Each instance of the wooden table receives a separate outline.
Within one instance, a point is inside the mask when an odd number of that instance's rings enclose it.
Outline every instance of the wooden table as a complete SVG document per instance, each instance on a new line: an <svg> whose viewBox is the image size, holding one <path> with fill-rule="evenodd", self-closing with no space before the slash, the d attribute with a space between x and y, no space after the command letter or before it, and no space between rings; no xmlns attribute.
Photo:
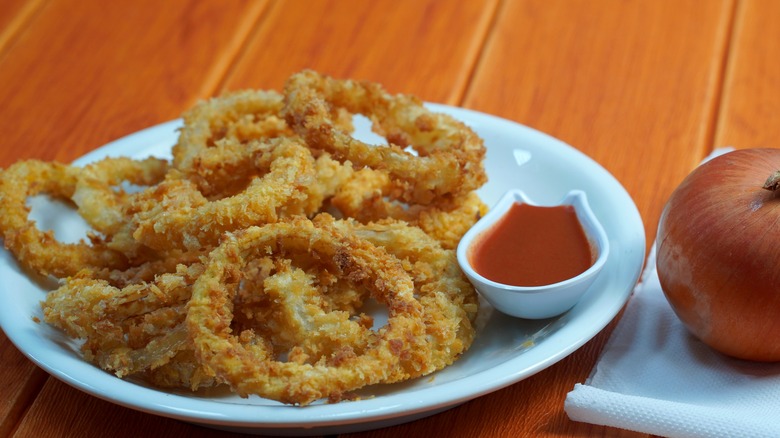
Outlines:
<svg viewBox="0 0 780 438"><path fill-rule="evenodd" d="M648 243L653 240L660 211L672 190L699 160L715 147L731 145L741 148L780 145L780 2L773 0L476 0L449 2L430 0L230 0L141 0L122 2L91 0L3 0L0 15L0 167L27 158L69 161L117 137L175 118L201 98L240 88L281 89L286 76L307 67L337 76L371 80L384 84L390 91L416 94L427 101L463 106L510 119L558 137L592 157L618 178L634 199L644 220ZM123 408L74 390L35 367L0 333L0 436L75 436L223 436L227 434ZM614 324L569 357L529 379L427 419L354 436L635 436L631 433L569 421L562 407L566 393L588 376Z"/></svg>

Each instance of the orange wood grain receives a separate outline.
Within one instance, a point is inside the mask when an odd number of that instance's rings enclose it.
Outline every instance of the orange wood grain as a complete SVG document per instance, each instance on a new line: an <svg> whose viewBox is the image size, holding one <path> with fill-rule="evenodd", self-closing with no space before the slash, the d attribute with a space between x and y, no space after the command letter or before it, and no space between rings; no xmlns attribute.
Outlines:
<svg viewBox="0 0 780 438"><path fill-rule="evenodd" d="M109 141L142 128L177 117L198 98L212 94L265 7L265 1L204 2L191 0L120 2L50 0L30 21L0 61L0 100L3 104L0 131L4 133L0 150L0 167L25 157L69 161Z"/></svg>
<svg viewBox="0 0 780 438"><path fill-rule="evenodd" d="M574 382L582 382L587 377L615 323L615 321L598 336L561 362L525 380L491 394L471 401L435 416L400 425L371 432L343 435L350 438L378 438L402 436L438 436L459 437L527 437L559 436L576 437L647 437L648 435L619 429L574 422L568 419L562 408L566 394L573 389Z"/></svg>
<svg viewBox="0 0 780 438"><path fill-rule="evenodd" d="M0 368L2 366L3 378L0 382L0 436L4 437L9 435L24 414L26 409L38 394L48 376L43 370L36 367L14 347L4 334L0 331Z"/></svg>
<svg viewBox="0 0 780 438"><path fill-rule="evenodd" d="M45 0L4 0L2 7L0 9L0 60L5 51L14 43L15 39L41 7Z"/></svg>
<svg viewBox="0 0 780 438"><path fill-rule="evenodd" d="M0 126L7 134L0 155L0 165L31 157L68 161L120 135L175 117L197 98L212 95L219 84L236 85L236 78L248 72L237 67L235 75L225 75L259 22L259 35L270 35L273 41L286 34L273 59L286 59L288 41L313 47L320 45L320 17L307 15L303 4L278 3L276 17L283 22L261 20L264 2L241 2L227 8L220 2L200 2L196 5L181 1L162 6L155 2L136 2L130 6L113 5L99 18L89 13L98 9L98 2L51 1L30 21L0 65L0 79L11 86L0 87L0 99L7 103ZM455 10L443 8L433 1L426 4L408 1L400 7L393 2L375 3L355 18L354 28L342 26L347 6L364 8L364 3L328 5L341 10L327 14L341 33L325 33L341 41L324 49L316 67L342 65L343 59L332 55L352 49L342 56L368 60L364 70L394 78L399 91L409 92L403 84L427 82L427 87L439 91L430 94L430 99L453 102L463 92L494 9L474 2ZM29 410L18 430L20 437L46 427L55 435L64 431L54 425L79 426L82 434L114 434L117 421L89 423L93 415L98 418L128 417L131 425L140 414L103 402L99 403L50 379L43 393ZM291 29L290 13L308 17L309 40L301 40L301 32L276 32ZM90 400L89 418L83 410L62 410L61 399ZM393 15L395 32L386 34L383 39L371 35ZM282 79L300 67L265 69ZM174 430L179 422L152 417L151 424L173 424ZM419 30L410 36L405 25L414 20ZM375 41L371 47L353 45L354 39ZM459 30L454 38L441 29L453 25ZM438 57L415 50L416 45L425 46ZM10 405L27 408L19 396ZM381 56L387 57L383 65L372 63ZM248 55L243 66L255 61ZM37 370L28 362L24 370ZM396 47L398 39L406 44Z"/></svg>
<svg viewBox="0 0 780 438"><path fill-rule="evenodd" d="M772 0L742 0L737 10L733 41L730 53L718 126L713 143L713 147L732 146L739 148L770 147L775 148L780 147L780 124L777 119L780 111L780 2Z"/></svg>
<svg viewBox="0 0 780 438"><path fill-rule="evenodd" d="M33 158L68 161L117 137L175 117L198 98L212 93L265 7L265 2L241 1L231 3L176 0L169 2L145 1L107 4L101 1L53 1L24 3L18 2L4 3L2 17L14 25L12 44L0 49L0 143L0 168L21 159ZM0 364L5 381L0 387L0 437L13 428L36 395L46 375L26 359L0 333ZM14 6L19 14L13 19L7 6ZM2 35L10 35L10 23ZM50 407L58 409L59 400Z"/></svg>
<svg viewBox="0 0 780 438"><path fill-rule="evenodd" d="M688 0L667 0L636 2L607 2L609 7L596 7L588 0L530 0L507 2L464 102L465 106L507 117L560 138L594 158L621 181L635 201L645 222L647 241L652 243L660 212L671 191L709 149L722 77L722 67L728 45L733 6L732 1Z"/></svg>
<svg viewBox="0 0 780 438"><path fill-rule="evenodd" d="M240 437L245 435L220 431L161 417L149 415L138 411L119 407L113 404L73 389L63 383L52 378L47 382L40 395L14 433L13 437L50 438L103 438L107 437L120 438L152 437L185 438Z"/></svg>
<svg viewBox="0 0 780 438"><path fill-rule="evenodd" d="M425 100L451 104L459 102L469 79L497 5L497 0L449 3L433 0L324 0L312 2L307 0L277 1L224 85L228 90L247 87L281 89L288 75L305 68L311 68L334 76L375 81L384 85L390 92L414 94Z"/></svg>
<svg viewBox="0 0 780 438"><path fill-rule="evenodd" d="M610 2L610 7L594 8L591 1L528 1L504 2L464 101L465 106L510 118L563 139L600 162L622 182L634 198L645 221L648 243L654 238L657 218L668 194L709 148L733 9L730 2L715 3L704 1ZM467 436L479 430L487 436L537 436L561 433L577 436L636 434L569 421L562 409L565 394L587 377L611 331L607 330L556 366L491 396L483 397L461 407L445 421L430 419L394 428L385 434L409 434L430 424L431 431L445 423L454 436Z"/></svg>
<svg viewBox="0 0 780 438"><path fill-rule="evenodd" d="M68 161L116 137L176 117L196 100L225 90L252 87L280 89L289 73L308 67L339 76L380 81L392 92L414 93L429 101L459 104L518 121L563 139L599 161L625 185L643 215L648 243L653 239L658 216L669 193L713 145L775 145L780 132L773 119L778 88L778 4L772 0L590 0L504 0L445 2L431 0L203 1L193 0L117 2L50 0L7 0L0 9L0 168L25 157ZM588 376L614 324L558 364L526 380L443 413L405 425L359 434L353 437L414 436L646 436L630 432L569 421L562 409L566 393ZM7 375L0 388L0 437L97 436L233 436L120 407L82 393L44 375L0 334L0 367Z"/></svg>

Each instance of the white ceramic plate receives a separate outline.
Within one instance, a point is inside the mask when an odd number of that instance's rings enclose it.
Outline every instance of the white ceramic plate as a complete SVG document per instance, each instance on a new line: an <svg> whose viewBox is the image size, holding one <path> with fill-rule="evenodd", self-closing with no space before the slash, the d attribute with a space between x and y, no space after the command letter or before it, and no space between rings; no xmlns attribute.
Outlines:
<svg viewBox="0 0 780 438"><path fill-rule="evenodd" d="M490 180L480 191L484 201L491 206L508 188L521 188L539 203L556 202L571 189L585 190L595 213L606 229L612 249L603 274L575 307L561 317L540 322L515 319L496 312L484 302L478 318L478 334L472 348L455 364L431 376L404 383L371 388L366 393L374 396L360 401L293 407L255 397L243 399L228 393L189 393L160 391L137 382L120 380L82 360L76 343L45 324L34 322L34 317L42 318L39 302L45 297L46 285L21 272L13 257L3 250L0 254L1 295L0 325L12 342L29 358L56 378L97 397L134 409L216 428L261 434L302 435L345 433L390 426L431 415L525 379L564 358L602 330L624 305L639 277L645 253L644 229L640 216L630 196L608 172L582 153L547 135L503 119L467 110L432 104L433 109L449 113L471 126L484 138L488 151L486 164ZM173 121L138 132L109 144L79 159L77 165L108 156L129 156L139 158L151 155L169 158L181 122ZM52 202L36 202L33 213L41 228L53 228L59 239L66 241L78 239L86 229L78 217ZM370 137L366 125L357 125L358 136Z"/></svg>

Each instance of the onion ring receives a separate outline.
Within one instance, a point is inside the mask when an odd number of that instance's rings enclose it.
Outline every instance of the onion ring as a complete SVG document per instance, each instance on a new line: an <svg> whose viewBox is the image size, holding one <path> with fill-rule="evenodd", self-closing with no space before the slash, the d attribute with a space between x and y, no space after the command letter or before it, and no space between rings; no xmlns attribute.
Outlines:
<svg viewBox="0 0 780 438"><path fill-rule="evenodd" d="M237 326L251 329L269 343L276 357L284 357L297 363L315 363L346 348L359 352L363 351L368 343L377 335L370 330L374 320L365 314L353 319L353 311L335 309L326 297L332 290L325 292L318 288L318 276L295 266L287 259L271 260L271 268L265 275L245 277L244 283L262 284L262 291L255 288L240 288L238 295L241 299L236 299L234 319L242 314L250 321Z"/></svg>
<svg viewBox="0 0 780 438"><path fill-rule="evenodd" d="M121 378L134 377L162 387L197 389L221 384L243 397L256 395L289 404L306 405L322 399L332 402L359 397L365 386L397 382L426 375L450 365L473 344L478 303L474 289L459 270L452 248L486 209L474 190L487 180L483 165L485 146L472 130L449 116L432 112L413 96L389 94L378 84L330 78L307 70L288 79L283 95L272 91L240 91L203 101L187 111L172 160L109 158L81 167L35 161L21 162L0 173L0 235L23 268L62 279L42 304L45 322L80 340L83 358ZM74 244L57 243L52 231L41 231L30 217L26 199L41 194L70 201L92 229L84 240ZM354 115L370 118L374 132L384 137L388 145L371 146L352 137Z"/></svg>
<svg viewBox="0 0 780 438"><path fill-rule="evenodd" d="M109 237L117 232L126 221L126 216L123 209L127 201L128 194L118 185L124 182L139 186L150 186L161 182L168 170L168 162L162 159L151 157L141 160L135 160L125 157L118 157L104 159L87 165L79 172L75 190L71 198L78 208L78 213L97 231Z"/></svg>
<svg viewBox="0 0 780 438"><path fill-rule="evenodd" d="M392 189L389 175L385 172L365 168L353 173L352 177L340 186L330 202L343 216L355 219L362 223L368 223L388 218L404 221L417 226L440 242L445 249L455 249L463 235L472 226L487 212L487 207L475 192L469 192L447 203L426 205L409 205L387 198Z"/></svg>
<svg viewBox="0 0 780 438"><path fill-rule="evenodd" d="M245 148L247 143L267 140L292 134L285 121L278 116L283 105L283 96L277 92L260 90L247 90L228 94L200 102L183 114L184 123L177 143L173 148L173 167L195 182L202 193L208 197L221 192L240 181L247 179L252 173L252 167L243 165Z"/></svg>
<svg viewBox="0 0 780 438"><path fill-rule="evenodd" d="M415 97L404 95L390 96L379 84L349 80L338 80L308 70L290 76L285 86L285 105L283 112L288 123L311 147L329 152L337 159L351 161L357 168L368 167L386 170L391 175L398 200L420 204L429 204L435 200L452 198L480 187L487 179L482 161L486 152L482 141L470 128L450 116L430 111ZM373 146L356 139L336 125L333 116L340 109L369 117L374 124L374 130L386 137L390 145L384 146ZM403 150L410 145L419 156Z"/></svg>
<svg viewBox="0 0 780 438"><path fill-rule="evenodd" d="M449 365L471 346L475 335L474 321L478 310L478 298L474 288L461 271L454 251L442 248L441 244L419 228L400 221L387 220L365 225L352 220L344 220L334 221L324 214L314 221L320 227L325 221L342 232L354 234L357 238L365 240L383 248L402 261L405 269L413 278L416 295L423 307L428 344L425 350L431 355L427 362L427 367L419 369L419 375L424 375Z"/></svg>
<svg viewBox="0 0 780 438"><path fill-rule="evenodd" d="M371 244L316 227L307 220L295 219L290 221L249 228L229 236L212 252L204 273L194 285L187 318L198 358L207 365L238 394L243 397L254 394L286 403L307 404L324 397L338 400L346 392L371 384L382 382L386 376L411 373L420 366L419 344L425 331L421 321L422 309L414 297L412 282L399 263ZM323 263L343 272L343 276L361 284L369 289L373 297L388 307L389 322L378 331L379 336L359 355L352 351L345 351L313 364L277 361L263 342L254 342L250 333L239 336L230 333L230 324L233 319L232 302L240 277L240 269L252 256L299 251L315 253Z"/></svg>
<svg viewBox="0 0 780 438"><path fill-rule="evenodd" d="M196 263L189 266L179 265L175 272L160 275L151 283L138 283L119 289L102 280L80 277L68 278L61 287L50 293L42 305L45 322L61 329L74 338L85 339L82 349L86 359L121 377L154 369L167 363L182 350L190 346L184 321L186 314L185 306L191 295L191 286L203 270L203 265Z"/></svg>
<svg viewBox="0 0 780 438"><path fill-rule="evenodd" d="M82 240L76 243L63 243L58 241L51 230L43 231L37 228L35 221L28 219L30 209L26 203L28 197L44 194L57 198L71 199L74 193L79 172L78 168L58 163L29 160L15 163L0 173L0 230L3 236L5 246L25 268L42 275L51 275L61 278L75 274L84 267L103 268L123 268L128 266L128 259L120 252L112 250L97 238L93 238L91 244Z"/></svg>
<svg viewBox="0 0 780 438"><path fill-rule="evenodd" d="M140 195L144 205L136 215L133 236L136 241L155 249L164 250L173 248L195 250L217 244L223 233L253 225L274 222L283 216L286 208L295 208L296 204L307 201L307 188L315 182L314 161L309 151L293 140L284 138L270 141L255 159L255 166L269 170L263 177L254 179L244 191L239 194L215 201L208 201L189 180L176 177L170 178Z"/></svg>

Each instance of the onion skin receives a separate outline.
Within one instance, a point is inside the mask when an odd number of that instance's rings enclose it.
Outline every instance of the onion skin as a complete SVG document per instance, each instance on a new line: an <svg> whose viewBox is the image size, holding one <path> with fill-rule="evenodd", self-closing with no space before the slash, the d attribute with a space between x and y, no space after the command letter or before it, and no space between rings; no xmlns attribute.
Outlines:
<svg viewBox="0 0 780 438"><path fill-rule="evenodd" d="M763 187L767 177L780 170L780 149L745 149L731 152L713 159L694 170L673 193L664 209L659 223L656 265L662 289L672 308L689 331L707 345L726 355L747 360L767 362L780 361L780 191Z"/></svg>

